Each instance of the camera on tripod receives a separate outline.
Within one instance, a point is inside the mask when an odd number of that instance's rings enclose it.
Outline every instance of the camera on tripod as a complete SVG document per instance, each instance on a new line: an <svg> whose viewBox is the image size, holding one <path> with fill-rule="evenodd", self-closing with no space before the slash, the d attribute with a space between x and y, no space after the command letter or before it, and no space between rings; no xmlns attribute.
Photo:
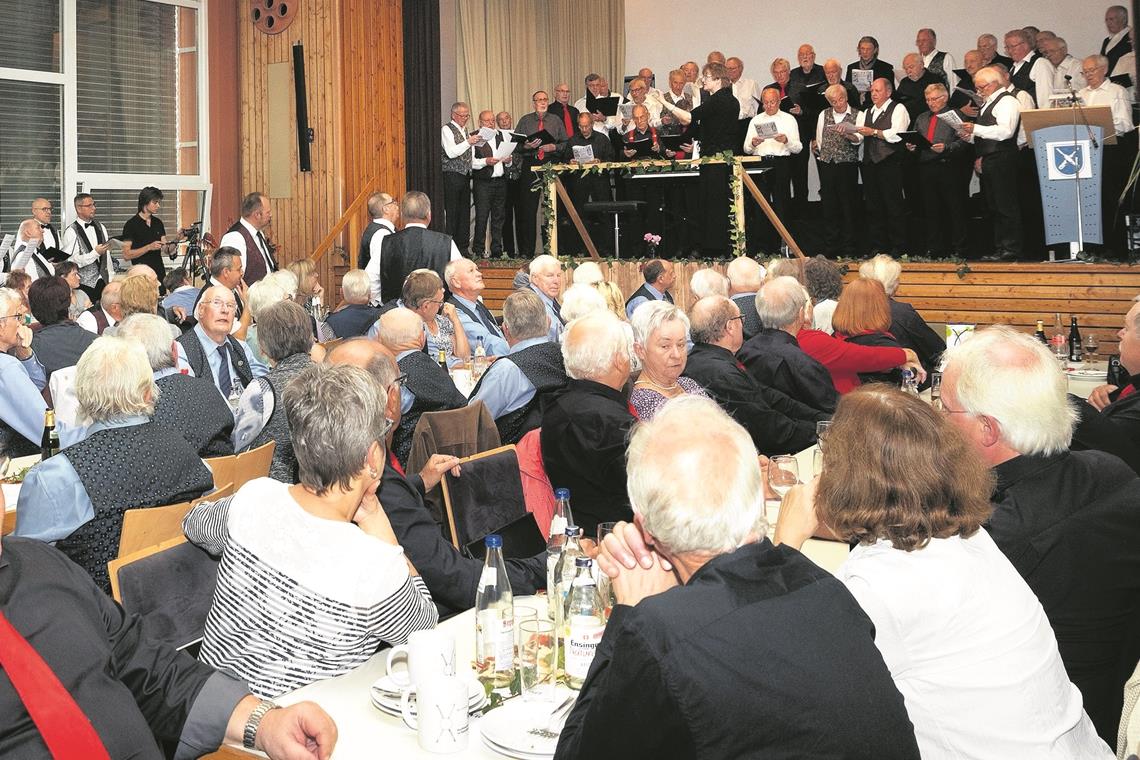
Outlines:
<svg viewBox="0 0 1140 760"><path fill-rule="evenodd" d="M199 220L179 232L185 239L188 245L182 263L182 267L191 277L198 276L205 279L208 275L202 250L202 221Z"/></svg>

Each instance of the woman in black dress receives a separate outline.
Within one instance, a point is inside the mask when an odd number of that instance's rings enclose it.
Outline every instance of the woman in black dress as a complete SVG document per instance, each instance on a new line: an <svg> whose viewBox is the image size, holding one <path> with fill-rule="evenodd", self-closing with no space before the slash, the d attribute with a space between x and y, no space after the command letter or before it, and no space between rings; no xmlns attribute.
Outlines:
<svg viewBox="0 0 1140 760"><path fill-rule="evenodd" d="M123 259L134 264L145 264L154 270L160 282L165 276L165 269L162 258L163 252L171 249L181 238L168 239L162 220L155 215L160 208L163 194L158 188L147 186L139 193L138 206L138 213L124 224L121 236L123 243Z"/></svg>

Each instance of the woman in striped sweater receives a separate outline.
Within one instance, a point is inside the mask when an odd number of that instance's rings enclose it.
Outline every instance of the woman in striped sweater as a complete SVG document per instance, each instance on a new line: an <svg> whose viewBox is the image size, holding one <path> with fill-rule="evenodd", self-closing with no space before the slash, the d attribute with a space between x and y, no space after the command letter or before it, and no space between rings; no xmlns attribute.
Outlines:
<svg viewBox="0 0 1140 760"><path fill-rule="evenodd" d="M314 364L290 381L283 398L299 468L299 483L291 486L265 477L249 482L230 498L196 506L182 523L188 540L222 557L213 606L207 619L200 659L247 681L253 694L269 698L348 671L365 662L383 642L402 644L413 631L433 627L439 618L430 593L399 545L376 494L385 462L384 438L390 425L385 418L385 398L366 373L355 367Z"/></svg>

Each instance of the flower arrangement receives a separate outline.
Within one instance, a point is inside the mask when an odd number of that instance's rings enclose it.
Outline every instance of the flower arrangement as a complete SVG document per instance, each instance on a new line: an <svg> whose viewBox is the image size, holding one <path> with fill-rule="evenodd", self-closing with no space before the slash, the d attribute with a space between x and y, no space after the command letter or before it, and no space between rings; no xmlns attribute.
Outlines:
<svg viewBox="0 0 1140 760"><path fill-rule="evenodd" d="M652 256L656 254L656 250L661 241L661 236L647 231L643 238L647 245L648 254Z"/></svg>

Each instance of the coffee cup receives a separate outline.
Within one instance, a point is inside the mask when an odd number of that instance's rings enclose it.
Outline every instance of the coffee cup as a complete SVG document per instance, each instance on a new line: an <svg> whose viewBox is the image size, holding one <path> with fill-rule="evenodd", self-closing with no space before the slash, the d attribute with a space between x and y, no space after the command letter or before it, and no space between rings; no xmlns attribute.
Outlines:
<svg viewBox="0 0 1140 760"><path fill-rule="evenodd" d="M406 691L402 694L401 703L402 718L407 726L417 732L419 746L426 751L436 753L458 752L467 748L469 725L469 697L467 684L459 677L435 675L419 682L415 692ZM412 715L411 702L414 698L417 710Z"/></svg>
<svg viewBox="0 0 1140 760"><path fill-rule="evenodd" d="M409 689L434 676L455 676L455 641L452 635L439 629L427 629L411 633L406 644L393 647L387 655L387 673L393 684L402 689ZM397 669L397 664L404 662L404 667Z"/></svg>

